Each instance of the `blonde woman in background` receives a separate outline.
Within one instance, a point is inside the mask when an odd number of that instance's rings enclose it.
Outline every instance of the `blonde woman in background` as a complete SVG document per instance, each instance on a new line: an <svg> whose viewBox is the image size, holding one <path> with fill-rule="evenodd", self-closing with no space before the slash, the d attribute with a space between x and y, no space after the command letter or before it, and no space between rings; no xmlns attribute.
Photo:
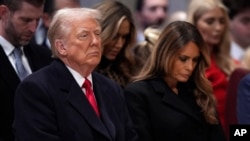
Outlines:
<svg viewBox="0 0 250 141"><path fill-rule="evenodd" d="M234 69L235 65L233 60L230 56L230 42L228 30L229 26L229 20L226 7L218 0L192 0L188 8L187 15L187 21L195 25L201 33L204 40L210 51L210 55L211 63L210 67L206 70L206 74L207 78L211 81L213 88L214 94L216 98L217 102L217 108L220 121L225 130L225 122L224 124L225 116L225 101L226 91L228 84L228 78Z"/></svg>

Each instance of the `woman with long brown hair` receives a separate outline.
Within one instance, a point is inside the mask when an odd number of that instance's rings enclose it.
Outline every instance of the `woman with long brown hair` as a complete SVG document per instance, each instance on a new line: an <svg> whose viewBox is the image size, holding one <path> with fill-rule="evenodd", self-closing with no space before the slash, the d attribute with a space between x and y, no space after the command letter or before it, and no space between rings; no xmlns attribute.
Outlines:
<svg viewBox="0 0 250 141"><path fill-rule="evenodd" d="M165 140L192 141L224 141L225 138L216 113L216 105L211 84L205 75L205 70L209 67L210 61L208 49L201 35L194 25L183 21L178 21L169 24L161 33L146 63L147 65L144 66L138 76L136 76L134 82L128 85L125 89L125 94L129 110L133 121L134 127L138 133L140 141L161 141Z"/></svg>

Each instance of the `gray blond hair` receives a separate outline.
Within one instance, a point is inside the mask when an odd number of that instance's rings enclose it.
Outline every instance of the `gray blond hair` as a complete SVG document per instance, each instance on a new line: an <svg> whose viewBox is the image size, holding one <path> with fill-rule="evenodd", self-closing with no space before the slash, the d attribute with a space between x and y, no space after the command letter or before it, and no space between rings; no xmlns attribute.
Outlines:
<svg viewBox="0 0 250 141"><path fill-rule="evenodd" d="M56 49L55 48L55 40L57 39L61 39L65 38L66 35L68 35L71 29L71 26L74 21L78 21L84 19L92 18L95 19L100 25L101 17L101 13L97 10L89 8L64 8L59 10L55 13L55 14L51 22L48 32L48 38L50 42L53 55L53 57L58 57L58 53Z"/></svg>

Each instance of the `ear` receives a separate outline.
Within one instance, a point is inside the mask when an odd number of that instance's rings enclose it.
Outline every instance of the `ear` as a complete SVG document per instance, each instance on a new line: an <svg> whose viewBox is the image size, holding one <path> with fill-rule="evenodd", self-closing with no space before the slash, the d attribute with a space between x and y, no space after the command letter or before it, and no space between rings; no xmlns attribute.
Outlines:
<svg viewBox="0 0 250 141"><path fill-rule="evenodd" d="M6 18L6 17L9 12L9 11L8 7L4 5L0 5L0 19L2 19Z"/></svg>
<svg viewBox="0 0 250 141"><path fill-rule="evenodd" d="M56 39L55 42L55 47L58 53L62 56L66 56L67 54L67 49L64 42L62 42L64 41L60 39Z"/></svg>

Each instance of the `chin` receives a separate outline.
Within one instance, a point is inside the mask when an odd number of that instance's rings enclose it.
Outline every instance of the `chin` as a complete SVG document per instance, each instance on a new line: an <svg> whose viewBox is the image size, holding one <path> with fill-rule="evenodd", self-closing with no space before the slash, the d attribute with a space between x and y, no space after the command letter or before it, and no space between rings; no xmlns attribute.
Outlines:
<svg viewBox="0 0 250 141"><path fill-rule="evenodd" d="M187 82L189 80L186 78L183 78L179 79L179 82Z"/></svg>
<svg viewBox="0 0 250 141"><path fill-rule="evenodd" d="M29 44L29 41L22 41L18 43L22 46L24 46Z"/></svg>
<svg viewBox="0 0 250 141"><path fill-rule="evenodd" d="M116 56L107 56L106 58L111 61L115 60L116 58Z"/></svg>

